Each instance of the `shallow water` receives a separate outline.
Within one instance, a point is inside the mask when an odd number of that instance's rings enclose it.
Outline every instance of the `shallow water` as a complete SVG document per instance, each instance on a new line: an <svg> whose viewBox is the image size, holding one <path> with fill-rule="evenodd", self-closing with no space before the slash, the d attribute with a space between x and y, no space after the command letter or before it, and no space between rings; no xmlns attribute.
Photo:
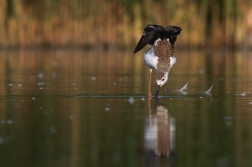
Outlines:
<svg viewBox="0 0 252 167"><path fill-rule="evenodd" d="M230 167L248 167L252 166L252 91L252 58L250 52L190 52L176 50L175 54L177 61L169 75L169 81L160 89L160 99L147 99L147 91L149 71L143 60L143 52L134 55L130 52L107 52L75 50L20 50L16 51L0 51L0 160L1 166L23 166L27 167L48 166L101 166L105 167L120 166L146 166L150 167L155 166L200 167L205 166ZM173 90L182 88L188 82L188 89L185 93L164 90ZM155 93L154 72L152 82L152 92ZM203 93L213 85L211 94Z"/></svg>

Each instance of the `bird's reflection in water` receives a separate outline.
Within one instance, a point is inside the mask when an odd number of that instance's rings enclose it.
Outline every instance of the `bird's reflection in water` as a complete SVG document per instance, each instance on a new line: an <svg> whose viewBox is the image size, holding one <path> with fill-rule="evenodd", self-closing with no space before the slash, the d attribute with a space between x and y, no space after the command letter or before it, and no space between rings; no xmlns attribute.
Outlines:
<svg viewBox="0 0 252 167"><path fill-rule="evenodd" d="M145 141L145 161L147 166L156 166L158 162L159 164L160 162L160 157L164 157L163 160L166 159L169 163L169 164L174 162L172 162L175 158L176 132L175 118L171 116L170 115L167 108L164 107L160 105L158 99L156 101L157 105L157 109L156 113L152 113L151 109L150 108L150 99L149 102L149 114L146 120L145 127L144 137Z"/></svg>

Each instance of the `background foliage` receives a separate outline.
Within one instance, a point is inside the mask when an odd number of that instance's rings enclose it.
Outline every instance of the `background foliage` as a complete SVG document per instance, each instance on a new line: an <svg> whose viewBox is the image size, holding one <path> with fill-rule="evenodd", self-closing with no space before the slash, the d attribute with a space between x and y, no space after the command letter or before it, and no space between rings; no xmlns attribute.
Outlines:
<svg viewBox="0 0 252 167"><path fill-rule="evenodd" d="M198 48L206 46L217 47L240 47L249 48L252 43L252 15L251 0L168 0L150 0L146 1L142 0L48 0L4 0L0 2L0 46L5 47L31 47L35 46L56 47L73 47L96 48L125 48L134 47L141 35L143 29L147 24L176 25L181 26L183 30L176 45L178 46L188 48L194 47Z"/></svg>

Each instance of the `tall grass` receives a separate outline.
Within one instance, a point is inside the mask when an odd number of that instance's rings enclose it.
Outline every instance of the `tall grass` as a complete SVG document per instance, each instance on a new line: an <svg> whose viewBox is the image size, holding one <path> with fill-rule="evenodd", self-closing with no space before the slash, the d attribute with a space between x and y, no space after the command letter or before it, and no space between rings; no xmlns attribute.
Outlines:
<svg viewBox="0 0 252 167"><path fill-rule="evenodd" d="M136 44L142 33L143 28L148 24L175 25L181 26L183 30L176 45L183 47L203 47L207 46L216 47L249 47L252 43L252 12L251 1L241 0L201 0L195 0L191 1L185 0L151 0L147 1L141 0L45 0L4 0L0 2L0 46L5 47L30 47L37 46L60 47L111 48L127 48L132 47Z"/></svg>

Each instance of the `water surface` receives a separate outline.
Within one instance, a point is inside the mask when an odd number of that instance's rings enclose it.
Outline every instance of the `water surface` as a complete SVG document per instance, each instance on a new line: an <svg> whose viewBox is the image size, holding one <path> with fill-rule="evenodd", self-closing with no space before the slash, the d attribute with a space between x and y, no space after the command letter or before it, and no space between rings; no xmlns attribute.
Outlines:
<svg viewBox="0 0 252 167"><path fill-rule="evenodd" d="M0 158L1 166L45 167L50 166L95 166L99 167L124 166L160 166L195 167L200 166L234 167L238 166L248 167L252 166L252 113L252 59L250 52L223 52L175 51L177 62L173 67L169 75L169 81L161 88L159 101L147 99L147 92L149 71L143 60L143 52L134 55L130 52L109 51L105 52L97 51L69 50L18 50L14 51L0 51ZM186 93L164 91L168 89L179 89L183 87L188 82L188 89ZM153 72L152 93L156 91ZM208 94L202 93L213 86L212 93Z"/></svg>

